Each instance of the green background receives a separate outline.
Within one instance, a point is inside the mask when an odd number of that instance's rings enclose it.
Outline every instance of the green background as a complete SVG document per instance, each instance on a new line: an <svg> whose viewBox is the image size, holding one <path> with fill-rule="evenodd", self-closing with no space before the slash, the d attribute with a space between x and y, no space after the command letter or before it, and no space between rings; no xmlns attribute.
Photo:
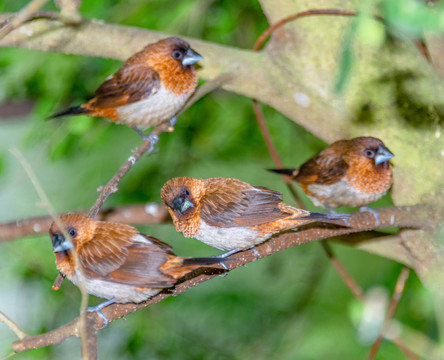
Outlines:
<svg viewBox="0 0 444 360"><path fill-rule="evenodd" d="M218 277L186 292L129 315L126 320L117 320L99 333L99 352L102 359L359 359L366 358L371 341L364 341L357 330L362 308L332 267L319 244L315 242L281 252L233 271L226 278ZM1 48L0 53L0 104L15 104L21 108L32 105L29 115L10 117L0 116L0 221L5 222L47 213L37 205L39 200L26 174L8 149L17 147L31 164L57 213L88 209L96 199L98 186L105 184L141 141L133 130L104 120L81 117L47 120L51 114L87 100L104 79L118 69L121 63L111 60ZM155 155L143 158L122 181L116 194L111 195L105 206L109 207L160 200L159 190L167 180L175 176L214 177L219 176L230 177L282 191L286 202L294 204L280 177L264 171L273 165L256 123L250 99L217 90L195 104L180 117L173 134L162 134ZM109 1L89 0L82 3L81 12L84 17L161 31L249 49L268 24L257 1ZM0 309L30 334L38 334L68 323L78 315L80 292L66 280L59 292L50 289L57 272L48 236L38 236L0 244ZM381 300L392 293L401 265L345 246L332 245L341 261L364 290L382 290ZM285 164L294 168L327 145L272 109L264 107L267 123ZM415 275L411 274L396 315L405 325L436 340L437 332L430 294L423 288ZM169 242L180 256L217 255L217 250L176 233L172 224L139 227L141 231ZM80 357L80 340L71 338L62 344L16 355L15 358L75 359ZM384 341L376 359L404 359L405 355L391 342ZM9 344L17 338L5 327L0 325L0 357L11 351ZM7 0L0 3L0 12L15 12L21 9L28 1ZM391 205L391 199L387 196L374 206ZM309 209L316 210L303 194L299 191ZM91 296L90 303L100 302Z"/></svg>

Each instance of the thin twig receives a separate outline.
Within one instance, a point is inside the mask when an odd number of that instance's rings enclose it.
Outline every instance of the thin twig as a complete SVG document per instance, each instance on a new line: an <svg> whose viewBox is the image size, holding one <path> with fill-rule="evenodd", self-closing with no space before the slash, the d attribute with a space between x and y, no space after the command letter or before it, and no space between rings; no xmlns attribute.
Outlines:
<svg viewBox="0 0 444 360"><path fill-rule="evenodd" d="M410 207L401 207L381 208L379 216L380 224L378 225L374 216L368 212L358 212L350 215L349 221L350 227L342 227L315 225L302 227L297 231L291 231L279 234L266 242L256 247L260 258L267 256L291 247L305 243L335 236L339 236L391 226L415 228L423 227L428 228L429 222L429 215L435 209L428 205L418 205ZM111 322L139 309L160 301L170 296L175 296L198 284L217 276L218 272L205 273L187 277L172 289L161 293L142 303L114 304L107 307L102 311ZM60 328L47 333L34 336L29 336L12 344L13 350L19 352L56 344L72 336L78 336L79 322L78 318L71 323ZM252 250L245 250L229 257L235 260L225 263L230 270L243 266L258 259L256 253ZM91 318L90 324L97 330L104 325L101 319L96 313L88 313L86 317Z"/></svg>
<svg viewBox="0 0 444 360"><path fill-rule="evenodd" d="M272 33L285 24L299 18L311 15L334 15L351 16L356 15L356 12L343 10L309 10L286 18L271 26L259 37L252 50L258 51L264 42ZM325 252L333 265L347 286L358 300L363 301L364 297L362 290L353 278L334 254L331 248L326 241L322 241L321 244ZM267 128L260 106L257 101L253 99L253 106L257 121L269 152L277 167L281 169L283 165L278 152L273 142L270 134ZM286 183L299 207L303 208L303 204L296 192L292 186L290 177L284 175L284 180ZM398 339L395 344L400 343L402 344L401 350L408 348Z"/></svg>
<svg viewBox="0 0 444 360"><path fill-rule="evenodd" d="M52 207L50 202L46 194L40 184L33 170L20 151L15 148L11 148L10 151L18 160L24 169L31 181L41 201L41 207L45 209L54 220L62 231L63 234L67 240L71 241L71 238L64 226L57 217L56 213ZM80 336L82 343L82 349L86 344L86 323L85 319L89 293L86 290L83 271L79 261L77 253L74 248L70 250L74 257L76 265L78 263L78 286L81 293L80 320Z"/></svg>
<svg viewBox="0 0 444 360"><path fill-rule="evenodd" d="M269 152L277 168L282 168L283 165L278 152L274 144L271 136L266 125L264 116L260 107L257 101L253 99L253 107L257 122L266 145ZM284 175L283 178L296 203L299 208L305 208L304 204L298 195L292 184L290 176Z"/></svg>
<svg viewBox="0 0 444 360"><path fill-rule="evenodd" d="M82 21L82 17L78 11L81 4L81 0L55 0L56 5L60 10L61 19L67 24L74 25L79 23Z"/></svg>
<svg viewBox="0 0 444 360"><path fill-rule="evenodd" d="M31 18L33 14L39 10L48 0L33 0L25 6L20 12L3 26L0 30L0 39L4 38L10 32L19 27Z"/></svg>
<svg viewBox="0 0 444 360"><path fill-rule="evenodd" d="M259 37L253 47L253 51L259 51L263 44L270 35L275 31L286 24L293 21L304 17L325 15L330 16L355 16L359 13L353 10L331 9L312 9L291 15L283 19L272 25L263 32ZM424 45L419 39L415 38L411 38L411 39L424 57L428 62L431 62L431 58L429 53L427 49ZM385 25L387 24L384 19L377 15L373 18L379 21Z"/></svg>
<svg viewBox="0 0 444 360"><path fill-rule="evenodd" d="M358 300L363 301L364 299L364 295L362 290L345 268L339 260L334 254L329 244L325 241L321 241L321 245L329 258L332 264L343 280L347 286Z"/></svg>
<svg viewBox="0 0 444 360"><path fill-rule="evenodd" d="M113 176L105 186L101 187L99 196L93 205L88 214L89 217L94 218L97 214L101 208L108 197L113 193L118 192L118 185L122 179L135 164L144 154L151 155L154 151L154 146L152 146L151 139L146 139L142 144L142 145L135 149L132 154L124 164L120 168L117 173ZM161 124L154 129L151 134L158 137L162 133L169 129L169 124Z"/></svg>
<svg viewBox="0 0 444 360"><path fill-rule="evenodd" d="M18 327L16 323L9 319L4 313L0 311L0 322L4 323L9 329L15 333L17 337L21 340L27 336L29 335L23 331Z"/></svg>
<svg viewBox="0 0 444 360"><path fill-rule="evenodd" d="M204 96L209 93L214 91L219 88L220 88L227 83L232 79L232 74L228 73L224 73L219 75L213 79L198 87L194 94L192 95L181 110L178 115L179 115Z"/></svg>
<svg viewBox="0 0 444 360"><path fill-rule="evenodd" d="M135 150L126 162L122 165L118 171L105 186L101 188L99 196L87 215L93 219L97 214L110 194L118 191L118 185L127 172L131 169L144 154L151 155L154 151L154 146L151 146L151 140L147 139L144 143ZM194 94L177 115L178 116L202 97L208 93L218 88L232 77L228 74L222 74L198 88ZM161 124L155 128L151 134L158 137L162 133L167 131L171 132L173 129L167 124Z"/></svg>
<svg viewBox="0 0 444 360"><path fill-rule="evenodd" d="M409 274L409 268L403 267L398 277L394 292L389 307L387 314L382 327L380 335L376 338L370 349L369 354L366 360L373 360L378 352L379 348L385 334L386 334L389 327L404 290L406 281L407 281ZM407 356L411 359L417 359L419 358L409 350L407 352L403 350L407 348L404 346L399 348L405 352ZM400 342L399 338L397 342ZM411 357L412 353L414 357Z"/></svg>
<svg viewBox="0 0 444 360"><path fill-rule="evenodd" d="M14 352L11 353L1 358L0 359L1 360L6 360L17 354L18 353L14 351Z"/></svg>
<svg viewBox="0 0 444 360"><path fill-rule="evenodd" d="M287 17L283 19L272 25L263 32L259 37L253 47L253 51L258 51L267 38L275 31L286 24L300 18L316 15L323 15L346 16L354 16L358 13L355 11L336 9L312 9L306 11L297 13Z"/></svg>
<svg viewBox="0 0 444 360"><path fill-rule="evenodd" d="M108 209L104 209L99 212L97 216L98 220L123 223L129 223L135 225L153 224L166 222L170 220L169 214L163 204L153 203L145 203L147 204L129 205ZM27 236L36 235L48 232L53 219L51 216L40 216L38 217L32 217L6 223L0 224L0 242L9 241L18 238L23 238ZM87 215L87 211L80 211L81 214Z"/></svg>

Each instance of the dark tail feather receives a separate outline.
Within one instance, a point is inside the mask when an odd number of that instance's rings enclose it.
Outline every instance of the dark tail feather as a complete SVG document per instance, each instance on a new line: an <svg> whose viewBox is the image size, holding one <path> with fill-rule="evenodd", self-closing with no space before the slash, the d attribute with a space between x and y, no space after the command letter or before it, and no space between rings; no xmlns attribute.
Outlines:
<svg viewBox="0 0 444 360"><path fill-rule="evenodd" d="M182 266L189 267L193 269L196 268L209 266L207 267L219 267L217 266L212 266L215 265L219 265L224 263L227 261L233 260L234 259L226 258L210 257L207 257L203 258L185 258Z"/></svg>
<svg viewBox="0 0 444 360"><path fill-rule="evenodd" d="M226 261L233 260L228 258L209 257L207 258L182 258L182 263L176 263L168 269L163 270L169 275L177 279L181 278L191 272L197 269L208 267L222 269Z"/></svg>
<svg viewBox="0 0 444 360"><path fill-rule="evenodd" d="M267 169L267 171L268 171L280 174L293 176L296 175L296 169Z"/></svg>
<svg viewBox="0 0 444 360"><path fill-rule="evenodd" d="M299 220L307 220L323 222L334 222L338 220L342 220L346 221L350 216L350 214L342 213L326 213L310 212L310 214L304 217L300 217L296 219Z"/></svg>
<svg viewBox="0 0 444 360"><path fill-rule="evenodd" d="M84 108L80 106L75 106L77 107L72 107L65 110L50 117L50 119L52 119L65 116L77 115L82 114L86 114L90 112L89 110Z"/></svg>

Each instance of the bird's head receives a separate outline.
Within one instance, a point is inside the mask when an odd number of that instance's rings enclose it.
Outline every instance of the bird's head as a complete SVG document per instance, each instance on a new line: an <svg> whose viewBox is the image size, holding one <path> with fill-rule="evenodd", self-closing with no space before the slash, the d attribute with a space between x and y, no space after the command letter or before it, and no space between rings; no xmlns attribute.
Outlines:
<svg viewBox="0 0 444 360"><path fill-rule="evenodd" d="M394 154L388 149L380 139L372 137L358 137L351 140L346 148L347 155L346 156L361 164L363 166L370 167L381 170L389 168L389 160L393 158Z"/></svg>
<svg viewBox="0 0 444 360"><path fill-rule="evenodd" d="M157 63L161 63L173 68L177 68L178 67L183 69L194 70L194 64L202 60L204 58L191 48L189 44L185 40L175 37L171 37L169 38L163 39L153 44L148 45L150 57Z"/></svg>
<svg viewBox="0 0 444 360"><path fill-rule="evenodd" d="M55 253L67 251L74 248L75 250L93 237L95 227L95 223L92 219L80 214L65 214L58 217L58 222L54 221L50 227L49 234L52 241L53 249ZM59 227L62 226L63 230Z"/></svg>
<svg viewBox="0 0 444 360"><path fill-rule="evenodd" d="M169 212L173 219L175 227L178 231L187 232L190 226L192 227L197 226L199 220L200 204L200 200L203 194L204 188L204 180L187 177L181 177L169 180L161 189L161 197Z"/></svg>

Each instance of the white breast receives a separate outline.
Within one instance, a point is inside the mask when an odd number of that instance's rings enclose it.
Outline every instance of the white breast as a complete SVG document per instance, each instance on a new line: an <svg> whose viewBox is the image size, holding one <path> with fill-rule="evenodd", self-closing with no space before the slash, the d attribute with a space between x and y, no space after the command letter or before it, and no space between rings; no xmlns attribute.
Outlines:
<svg viewBox="0 0 444 360"><path fill-rule="evenodd" d="M161 86L157 93L150 96L146 99L135 102L128 105L121 106L116 108L117 114L120 120L119 123L123 123L130 126L139 126L142 128L147 128L151 126L155 126L161 123L168 121L179 111L191 94L180 96L178 96Z"/></svg>
<svg viewBox="0 0 444 360"><path fill-rule="evenodd" d="M116 298L117 303L125 303L130 302L139 303L159 293L163 289L156 289L152 288L142 291L137 291L134 286L127 285L120 283L109 282L98 279L94 279L86 278L85 281L86 291L90 294L94 295L98 297L107 299ZM78 285L78 277L77 275L70 279L74 284Z"/></svg>
<svg viewBox="0 0 444 360"><path fill-rule="evenodd" d="M367 204L367 203L375 201L384 195L386 193L366 194L358 191L349 186L348 182L344 180L328 185L314 184L308 185L307 189L317 197L309 196L315 205L324 207L325 201L330 207L347 206L362 206Z"/></svg>
<svg viewBox="0 0 444 360"><path fill-rule="evenodd" d="M221 228L210 226L202 220L200 226L198 233L195 236L195 238L210 246L223 250L244 249L248 249L266 240L271 236L260 237L258 232L248 227L237 227Z"/></svg>

